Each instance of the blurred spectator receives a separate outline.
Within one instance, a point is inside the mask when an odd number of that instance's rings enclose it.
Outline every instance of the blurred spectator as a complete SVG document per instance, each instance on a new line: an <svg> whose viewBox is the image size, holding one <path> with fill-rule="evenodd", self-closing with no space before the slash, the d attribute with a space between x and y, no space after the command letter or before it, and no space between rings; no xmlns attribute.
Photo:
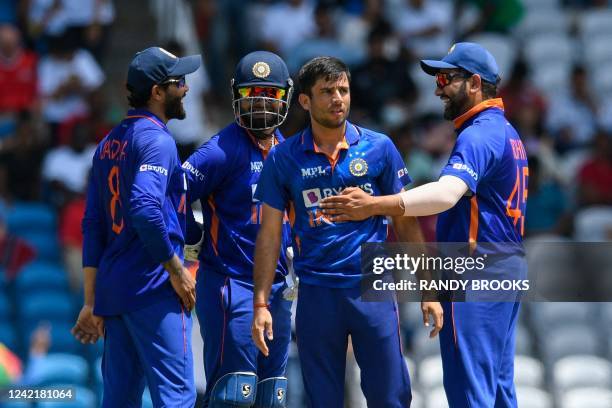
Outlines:
<svg viewBox="0 0 612 408"><path fill-rule="evenodd" d="M596 117L598 108L598 101L589 88L587 74L584 67L578 65L573 68L569 88L560 91L551 101L546 120L546 126L548 130L556 139L557 148L562 151L587 145L592 139L597 127Z"/></svg>
<svg viewBox="0 0 612 408"><path fill-rule="evenodd" d="M60 212L59 221L59 240L62 247L63 260L68 274L68 278L71 290L79 295L83 287L82 256L83 238L81 228L81 221L84 215L85 209L85 200L84 196L78 196L63 207Z"/></svg>
<svg viewBox="0 0 612 408"><path fill-rule="evenodd" d="M456 3L458 19L466 5L474 5L479 11L479 15L476 22L458 37L463 38L479 32L495 32L505 34L510 33L510 30L519 23L524 14L524 8L521 0L461 0Z"/></svg>
<svg viewBox="0 0 612 408"><path fill-rule="evenodd" d="M601 205L612 206L612 150L611 135L600 130L595 137L593 143L591 156L583 165L578 174L579 195L578 200L580 206L586 206Z"/></svg>
<svg viewBox="0 0 612 408"><path fill-rule="evenodd" d="M87 183L87 179L96 147L93 143L91 126L88 120L84 119L76 122L72 129L70 143L66 145L55 147L47 153L44 159L42 171L43 178L49 185L50 200L57 208L61 207L76 197L84 193Z"/></svg>
<svg viewBox="0 0 612 408"><path fill-rule="evenodd" d="M33 38L57 36L70 32L77 37L78 46L86 48L100 60L107 41L109 29L115 18L115 12L112 0L31 0L29 11L29 22L30 34Z"/></svg>
<svg viewBox="0 0 612 408"><path fill-rule="evenodd" d="M204 103L206 94L209 90L210 84L205 70L199 68L197 71L186 76L186 79L189 90L183 100L183 105L186 112L186 117L182 120L169 121L167 125L177 144L178 153L182 161L186 160L189 155L205 140L209 138L213 135L208 124ZM176 41L171 41L163 47L168 51L179 57L185 56L184 47Z"/></svg>
<svg viewBox="0 0 612 408"><path fill-rule="evenodd" d="M28 359L23 375L20 382L21 385L31 385L39 383L41 378L41 364L47 355L51 345L51 325L47 322L41 322L31 335Z"/></svg>
<svg viewBox="0 0 612 408"><path fill-rule="evenodd" d="M0 173L4 173L6 178L7 199L30 201L40 199L40 168L45 153L46 143L43 139L44 135L40 125L28 111L23 111L18 115L16 128L14 134L10 137L0 140Z"/></svg>
<svg viewBox="0 0 612 408"><path fill-rule="evenodd" d="M388 16L405 47L412 53L415 59L431 57L437 58L446 54L452 42L452 17L453 11L451 2L442 0L405 0L398 10L392 10Z"/></svg>
<svg viewBox="0 0 612 408"><path fill-rule="evenodd" d="M22 364L20 359L3 344L0 341L0 386L4 387L16 382L21 378L22 372Z"/></svg>
<svg viewBox="0 0 612 408"><path fill-rule="evenodd" d="M364 0L360 12L351 12L356 6L354 1L348 1L344 2L344 9L347 11L341 15L337 22L338 26L337 33L339 41L346 47L351 49L358 55L364 57L367 52L367 41L369 34L378 24L383 18L383 0Z"/></svg>
<svg viewBox="0 0 612 408"><path fill-rule="evenodd" d="M315 34L316 29L314 19L314 8L312 3L308 0L288 0L272 4L263 16L263 20L259 25L261 42L264 48L284 56L295 46L307 38Z"/></svg>
<svg viewBox="0 0 612 408"><path fill-rule="evenodd" d="M22 110L31 110L34 106L37 96L37 59L34 53L25 49L22 44L21 35L17 27L9 24L0 25L0 88L2 91L0 94L0 114L10 113L14 114Z"/></svg>
<svg viewBox="0 0 612 408"><path fill-rule="evenodd" d="M387 127L395 127L409 119L410 109L418 97L417 88L406 67L408 63L397 56L390 56L386 46L391 39L389 27L380 23L368 36L368 55L365 62L353 70L352 76L351 87L354 114L363 116L362 120L373 120Z"/></svg>
<svg viewBox="0 0 612 408"><path fill-rule="evenodd" d="M0 202L0 270L3 270L7 279L10 280L14 279L21 269L35 258L36 254L35 250L28 242L23 239L13 235L8 232L5 220L6 214L5 210Z"/></svg>
<svg viewBox="0 0 612 408"><path fill-rule="evenodd" d="M289 71L293 73L297 72L304 63L315 57L323 55L329 56L333 56L340 59L348 65L353 66L359 61L361 56L353 50L343 45L338 38L336 28L337 26L334 20L334 9L330 6L323 3L317 6L314 13L316 26L316 35L308 38L294 46L287 54L286 60Z"/></svg>
<svg viewBox="0 0 612 408"><path fill-rule="evenodd" d="M390 131L389 135L403 158L409 174L413 181L411 188L434 180L438 176L434 169L434 164L430 155L422 149L417 142L415 135L415 130L413 126L409 121L399 127Z"/></svg>
<svg viewBox="0 0 612 408"><path fill-rule="evenodd" d="M74 35L67 34L60 37L54 37L49 40L49 55L43 58L39 66L39 88L42 98L44 119L52 125L53 140L57 140L57 127L62 123L76 116L84 116L89 112L88 99L92 93L100 88L105 79L104 73L89 52L83 49L77 49Z"/></svg>
<svg viewBox="0 0 612 408"><path fill-rule="evenodd" d="M548 234L563 235L567 233L566 226L562 223L568 219L564 217L568 208L568 198L559 185L553 180L543 177L541 164L539 159L533 155L528 158L529 168L528 195L525 225L526 235L531 236L541 234Z"/></svg>
<svg viewBox="0 0 612 408"><path fill-rule="evenodd" d="M524 111L529 111L536 119L544 116L546 109L546 102L544 97L540 91L529 79L529 67L524 59L518 59L515 63L510 77L504 86L500 89L499 96L503 99L504 105L504 109L506 116L515 126L519 119L528 113Z"/></svg>

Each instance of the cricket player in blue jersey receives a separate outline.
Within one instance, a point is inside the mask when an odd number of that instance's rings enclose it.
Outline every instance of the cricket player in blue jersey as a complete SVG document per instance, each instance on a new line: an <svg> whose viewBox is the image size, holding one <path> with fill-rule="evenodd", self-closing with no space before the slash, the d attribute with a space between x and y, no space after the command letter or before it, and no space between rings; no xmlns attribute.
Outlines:
<svg viewBox="0 0 612 408"><path fill-rule="evenodd" d="M346 187L359 186L373 195L398 193L410 180L400 154L387 136L355 125L347 120L350 107L349 69L342 61L331 57L318 57L305 64L299 72L300 104L310 115L310 126L273 149L266 160L254 197L263 202L263 220L256 242L254 275L255 279L253 341L268 358L275 358L271 346L276 338L277 329L271 306L270 289L274 282L276 265L280 246L284 210L291 207L296 215L293 227L294 267L300 281L296 318L298 350L309 407L340 408L344 406L344 388L347 345L350 335L356 360L361 370L361 385L369 407L393 408L408 407L411 402L410 380L401 349L396 301L364 302L360 300L360 245L367 242L384 242L388 236L385 217L373 217L357 223L335 223L323 215L320 208L321 199L339 193ZM415 218L398 217L393 220L395 230L403 241L423 241ZM438 302L423 302L424 315L433 314L437 323L433 335L440 329L442 310Z"/></svg>
<svg viewBox="0 0 612 408"><path fill-rule="evenodd" d="M323 201L324 212L334 221L359 220L372 216L395 215L421 216L439 214L436 233L438 242L501 243L522 248L527 194L528 170L525 150L517 133L504 116L503 100L497 98L498 68L494 58L486 49L476 43L456 43L441 61L423 60L420 65L425 72L436 77L436 94L444 103L444 118L453 121L457 135L457 141L439 180L396 195L384 197L372 197L357 189L347 189L341 195ZM448 302L443 305L445 325L440 334L440 341L444 372L444 384L450 408L516 407L517 403L513 381L513 366L515 343L515 331L519 308L519 302Z"/></svg>
<svg viewBox="0 0 612 408"><path fill-rule="evenodd" d="M257 51L244 56L237 65L231 85L235 122L227 126L192 154L183 165L188 177L188 204L199 199L203 209L205 231L198 258L200 262L196 290L198 301L196 305L204 346L204 361L207 383L205 395L205 407L250 407L269 408L286 406L287 380L285 376L291 333L291 301L284 299L286 267L285 256L290 237L289 222L284 223L280 262L276 265L270 307L277 324L277 335L271 345L274 350L273 357L264 358L252 342L250 332L253 309L253 259L255 242L262 216L262 204L254 196L265 158L272 147L284 140L278 128L287 117L293 86L287 67L281 58L271 52ZM188 222L189 235L196 230L194 241L200 238L200 228ZM189 253L193 246L187 246L185 251Z"/></svg>
<svg viewBox="0 0 612 408"><path fill-rule="evenodd" d="M184 76L197 70L201 60L200 55L178 58L160 47L151 47L136 54L129 67L127 81L129 103L133 107L122 121L100 143L95 153L88 187L86 212L82 223L84 238L83 258L85 302L72 333L84 343L96 341L99 336L104 336L102 371L104 389L102 407L140 407L144 388L147 383L155 407L194 407L195 397L191 343L191 310L195 302L195 281L182 263L185 227L187 184L174 141L166 126L169 119L182 119L186 116L181 101L188 90Z"/></svg>

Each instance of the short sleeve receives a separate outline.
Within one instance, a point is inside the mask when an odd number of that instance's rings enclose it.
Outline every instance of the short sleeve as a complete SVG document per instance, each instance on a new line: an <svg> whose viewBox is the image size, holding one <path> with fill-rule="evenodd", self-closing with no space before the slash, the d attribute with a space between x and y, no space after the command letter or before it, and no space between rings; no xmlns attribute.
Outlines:
<svg viewBox="0 0 612 408"><path fill-rule="evenodd" d="M472 192L476 193L478 185L485 176L488 170L492 166L495 155L492 146L480 135L474 132L464 132L463 131L458 138L455 146L445 167L442 169L441 176L450 175L457 177L464 181Z"/></svg>
<svg viewBox="0 0 612 408"><path fill-rule="evenodd" d="M187 177L188 189L188 195L190 203L200 199L205 199L222 183L227 171L227 154L217 145L218 137L214 137L194 152L182 165Z"/></svg>
<svg viewBox="0 0 612 408"><path fill-rule="evenodd" d="M391 195L399 192L408 184L412 181L405 166L405 164L400 154L395 146L389 138L385 136L384 139L385 165L378 179L378 183L382 195Z"/></svg>
<svg viewBox="0 0 612 408"><path fill-rule="evenodd" d="M284 211L288 205L289 199L288 191L285 184L280 161L283 154L275 147L270 152L265 162L260 176L258 182L255 194L255 198L280 211Z"/></svg>

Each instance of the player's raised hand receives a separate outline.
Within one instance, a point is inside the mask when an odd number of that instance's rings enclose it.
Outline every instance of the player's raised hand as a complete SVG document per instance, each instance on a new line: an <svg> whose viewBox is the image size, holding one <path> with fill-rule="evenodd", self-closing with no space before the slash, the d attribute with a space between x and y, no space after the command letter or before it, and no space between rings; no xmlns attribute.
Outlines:
<svg viewBox="0 0 612 408"><path fill-rule="evenodd" d="M252 339L256 346L266 357L270 354L264 337L264 333L269 341L273 341L273 336L272 317L267 307L256 307L254 310L252 328Z"/></svg>
<svg viewBox="0 0 612 408"><path fill-rule="evenodd" d="M323 212L331 222L350 221L357 221L365 219L375 215L372 211L372 205L375 199L358 187L349 187L344 189L340 195L333 196L322 199L320 203Z"/></svg>
<svg viewBox="0 0 612 408"><path fill-rule="evenodd" d="M435 337L439 333L443 326L443 310L440 302L434 301L421 301L421 310L423 314L423 321L425 326L428 327L430 326L430 315L434 322L434 327L429 336L431 338Z"/></svg>
<svg viewBox="0 0 612 408"><path fill-rule="evenodd" d="M195 305L195 280L187 268L181 267L181 273L170 273L170 281L175 291L181 300L182 304L187 310L191 310Z"/></svg>
<svg viewBox="0 0 612 408"><path fill-rule="evenodd" d="M99 338L104 336L104 322L102 317L93 314L93 307L89 305L84 305L81 310L74 326L71 330L72 335L79 341L84 344L94 344Z"/></svg>

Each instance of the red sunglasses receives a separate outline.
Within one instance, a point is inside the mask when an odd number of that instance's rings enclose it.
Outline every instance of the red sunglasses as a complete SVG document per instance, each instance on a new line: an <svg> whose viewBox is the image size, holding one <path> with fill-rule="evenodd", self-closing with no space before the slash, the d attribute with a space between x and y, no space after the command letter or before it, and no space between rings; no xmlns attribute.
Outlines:
<svg viewBox="0 0 612 408"><path fill-rule="evenodd" d="M439 88L443 88L450 84L455 78L463 78L465 79L470 77L471 75L464 73L459 72L455 73L448 73L438 72L435 77L436 77L436 84Z"/></svg>
<svg viewBox="0 0 612 408"><path fill-rule="evenodd" d="M239 94L244 98L249 97L265 97L278 99L282 99L286 92L285 89L272 87L259 87L243 87L238 89Z"/></svg>

